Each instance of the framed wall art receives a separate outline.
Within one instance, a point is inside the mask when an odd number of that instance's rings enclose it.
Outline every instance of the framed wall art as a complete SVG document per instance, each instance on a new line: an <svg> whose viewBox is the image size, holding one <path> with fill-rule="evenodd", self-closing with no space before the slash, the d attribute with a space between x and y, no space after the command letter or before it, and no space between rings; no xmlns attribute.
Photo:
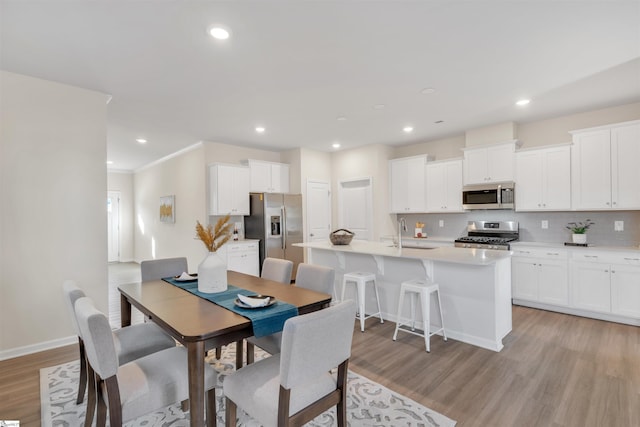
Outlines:
<svg viewBox="0 0 640 427"><path fill-rule="evenodd" d="M175 223L175 195L166 196L160 197L160 204L159 213L161 222L171 223Z"/></svg>

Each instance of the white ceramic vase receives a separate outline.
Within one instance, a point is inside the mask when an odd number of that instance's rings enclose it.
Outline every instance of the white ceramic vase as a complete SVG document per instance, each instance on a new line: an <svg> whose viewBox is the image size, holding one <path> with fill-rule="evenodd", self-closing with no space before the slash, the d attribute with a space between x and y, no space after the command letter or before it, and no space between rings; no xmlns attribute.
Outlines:
<svg viewBox="0 0 640 427"><path fill-rule="evenodd" d="M207 256L198 266L198 291L205 293L217 293L226 291L228 287L227 280L227 265L224 259L215 252L209 252Z"/></svg>
<svg viewBox="0 0 640 427"><path fill-rule="evenodd" d="M578 234L574 233L573 235L572 233L572 239L573 243L580 244L585 244L587 240L587 235L585 234Z"/></svg>

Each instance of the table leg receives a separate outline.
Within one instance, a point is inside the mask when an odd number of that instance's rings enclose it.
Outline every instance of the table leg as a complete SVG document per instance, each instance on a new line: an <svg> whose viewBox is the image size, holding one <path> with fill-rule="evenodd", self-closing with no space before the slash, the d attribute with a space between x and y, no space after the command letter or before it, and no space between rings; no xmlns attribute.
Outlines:
<svg viewBox="0 0 640 427"><path fill-rule="evenodd" d="M240 340L236 342L236 370L242 368L243 364L243 348L244 340Z"/></svg>
<svg viewBox="0 0 640 427"><path fill-rule="evenodd" d="M190 415L190 427L204 427L204 341L187 342L188 360L189 399Z"/></svg>
<svg viewBox="0 0 640 427"><path fill-rule="evenodd" d="M121 327L131 326L131 305L125 296L121 294L120 297L121 319Z"/></svg>

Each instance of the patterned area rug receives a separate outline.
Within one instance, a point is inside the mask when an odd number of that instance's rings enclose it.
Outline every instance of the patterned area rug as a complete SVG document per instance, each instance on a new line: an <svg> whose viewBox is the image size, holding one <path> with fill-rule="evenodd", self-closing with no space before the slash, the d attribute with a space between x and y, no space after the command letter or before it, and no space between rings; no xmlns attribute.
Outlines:
<svg viewBox="0 0 640 427"><path fill-rule="evenodd" d="M438 427L453 427L456 423L452 420L349 370L347 398L347 414L349 426ZM76 405L75 401L79 371L79 362L75 361L40 370L40 384L42 408L42 426L82 426L85 415L85 404ZM189 425L188 413L183 413L178 403L126 423L126 427L159 426L185 427ZM235 370L235 344L223 349L222 359L218 360L211 356L206 359L219 373L217 395L218 426L224 426L224 401L221 388L225 376ZM335 426L335 407L322 414L306 425L316 427ZM260 424L238 409L238 426L247 427L259 427ZM256 361L267 356L266 352L256 351Z"/></svg>

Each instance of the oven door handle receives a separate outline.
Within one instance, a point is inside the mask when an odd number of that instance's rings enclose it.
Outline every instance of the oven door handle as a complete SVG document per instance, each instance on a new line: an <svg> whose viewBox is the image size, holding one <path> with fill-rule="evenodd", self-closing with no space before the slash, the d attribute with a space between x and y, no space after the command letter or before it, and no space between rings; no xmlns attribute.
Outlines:
<svg viewBox="0 0 640 427"><path fill-rule="evenodd" d="M500 207L502 204L502 185L498 185L497 190L497 202Z"/></svg>

